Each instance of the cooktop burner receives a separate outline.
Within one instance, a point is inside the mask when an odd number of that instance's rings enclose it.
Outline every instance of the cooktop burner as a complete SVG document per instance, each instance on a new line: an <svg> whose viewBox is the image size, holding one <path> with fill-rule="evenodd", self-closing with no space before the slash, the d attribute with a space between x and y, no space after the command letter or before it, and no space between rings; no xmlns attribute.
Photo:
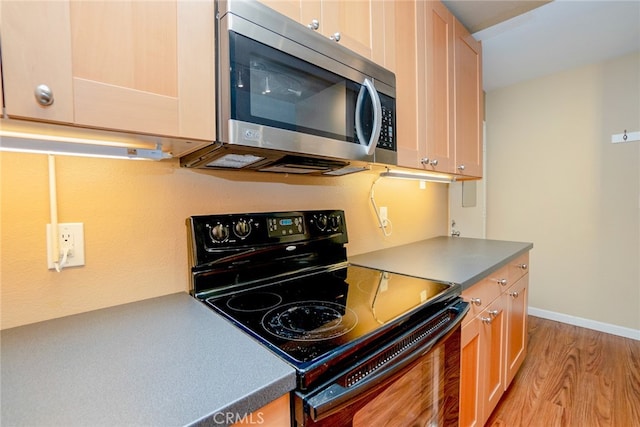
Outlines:
<svg viewBox="0 0 640 427"><path fill-rule="evenodd" d="M342 305L324 301L304 301L286 304L273 309L266 314L262 320L265 330L280 338L302 341L310 341L327 340L341 336L349 332L356 326L358 319L354 311Z"/></svg>
<svg viewBox="0 0 640 427"><path fill-rule="evenodd" d="M282 302L282 297L276 293L268 292L253 292L255 293L235 295L226 301L226 305L232 310L242 312L255 312L268 310L276 306Z"/></svg>

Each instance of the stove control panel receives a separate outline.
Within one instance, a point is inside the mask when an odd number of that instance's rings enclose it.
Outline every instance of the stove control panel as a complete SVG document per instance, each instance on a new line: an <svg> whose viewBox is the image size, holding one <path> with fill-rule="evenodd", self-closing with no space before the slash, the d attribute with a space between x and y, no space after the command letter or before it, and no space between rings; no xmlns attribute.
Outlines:
<svg viewBox="0 0 640 427"><path fill-rule="evenodd" d="M235 253L242 248L251 248L276 246L280 244L289 245L296 243L312 243L318 241L331 241L338 244L343 244L348 242L345 217L343 210L317 210L315 211L304 211L213 215L193 216L188 219L190 242L192 253L196 255L195 265L212 261Z"/></svg>

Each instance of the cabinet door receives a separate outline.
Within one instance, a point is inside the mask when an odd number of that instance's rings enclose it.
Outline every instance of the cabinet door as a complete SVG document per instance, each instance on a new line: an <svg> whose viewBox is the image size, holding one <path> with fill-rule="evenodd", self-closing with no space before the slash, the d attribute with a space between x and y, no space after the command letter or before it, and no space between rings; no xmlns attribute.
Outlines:
<svg viewBox="0 0 640 427"><path fill-rule="evenodd" d="M483 109L481 44L473 38L465 28L456 20L454 24L455 43L454 47L455 67L454 71L455 79L455 158L456 172L465 176L482 177L482 133Z"/></svg>
<svg viewBox="0 0 640 427"><path fill-rule="evenodd" d="M47 121L73 123L73 97L71 63L72 65L70 22L69 3L62 1L36 1L32 2L10 1L1 1L0 6L1 10L0 35L2 42L2 64L4 81L4 99L7 116L33 119ZM44 84L51 93L49 106L38 102L35 96L36 88Z"/></svg>
<svg viewBox="0 0 640 427"><path fill-rule="evenodd" d="M419 6L424 7L424 28L421 32L424 38L424 49L418 49L425 52L425 62L418 72L418 90L423 96L419 98L419 110L424 111L426 115L424 120L419 121L419 126L425 126L427 129L419 130L419 134L426 135L426 144L422 166L428 170L451 173L455 172L454 163L453 124L454 84L454 17L442 3L438 2L424 2ZM421 85L426 85L426 89L420 89Z"/></svg>
<svg viewBox="0 0 640 427"><path fill-rule="evenodd" d="M71 19L73 66L73 91L76 123L81 125L171 136L180 136L206 139L213 137L212 127L213 77L213 2L178 2L174 0L165 2L113 1L70 2ZM188 114L193 114L199 119L198 109L205 112L206 119L203 123Z"/></svg>
<svg viewBox="0 0 640 427"><path fill-rule="evenodd" d="M468 323L462 326L461 335L461 368L460 391L460 407L459 424L463 427L482 425L483 420L482 411L482 396L481 392L484 388L482 382L482 362L481 351L482 347L481 338L481 321L479 317L473 317Z"/></svg>
<svg viewBox="0 0 640 427"><path fill-rule="evenodd" d="M214 1L195 2L175 1L156 2L124 1L62 1L2 2L3 65L6 79L6 103L8 116L75 124L88 127L208 140L215 138L214 47ZM33 90L40 85L46 85L51 90L52 104L45 107L37 102Z"/></svg>
<svg viewBox="0 0 640 427"><path fill-rule="evenodd" d="M528 340L527 325L528 287L529 277L527 273L508 289L506 293L507 303L507 328L506 335L505 390L509 385L522 364L527 352L527 344Z"/></svg>
<svg viewBox="0 0 640 427"><path fill-rule="evenodd" d="M372 0L356 1L322 0L322 18L320 22L320 33L337 41L342 45L351 50L369 59L373 58L373 28L376 23L373 22L373 17L382 19L382 11L376 14L372 13L374 9L380 6L380 2ZM383 26L378 26L377 30Z"/></svg>
<svg viewBox="0 0 640 427"><path fill-rule="evenodd" d="M397 147L398 165L411 168L421 168L420 160L424 147L424 135L418 135L419 122L424 119L419 107L418 101L422 96L417 86L418 82L418 58L425 53L419 52L417 42L418 38L417 11L420 1L398 1L395 6L396 29L395 40L400 53L396 58L396 105Z"/></svg>
<svg viewBox="0 0 640 427"><path fill-rule="evenodd" d="M481 363L484 368L483 391L483 414L490 415L503 394L505 387L504 350L505 346L506 318L506 307L504 295L502 295L491 304L487 308L479 317L482 322L481 341L483 346L482 351L483 359Z"/></svg>

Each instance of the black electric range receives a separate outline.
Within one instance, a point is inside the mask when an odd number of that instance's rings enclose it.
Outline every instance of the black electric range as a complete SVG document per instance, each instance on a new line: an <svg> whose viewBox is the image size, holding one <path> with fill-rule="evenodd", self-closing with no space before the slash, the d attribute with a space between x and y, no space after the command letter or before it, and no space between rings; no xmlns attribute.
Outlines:
<svg viewBox="0 0 640 427"><path fill-rule="evenodd" d="M459 302L460 286L453 284L433 281L348 264L346 255L347 229L343 210L192 216L188 221L190 245L192 294L269 348L297 369L299 389L306 390L325 379L348 368L356 360L374 351L420 323L430 322L424 333L444 327L457 314L448 309Z"/></svg>

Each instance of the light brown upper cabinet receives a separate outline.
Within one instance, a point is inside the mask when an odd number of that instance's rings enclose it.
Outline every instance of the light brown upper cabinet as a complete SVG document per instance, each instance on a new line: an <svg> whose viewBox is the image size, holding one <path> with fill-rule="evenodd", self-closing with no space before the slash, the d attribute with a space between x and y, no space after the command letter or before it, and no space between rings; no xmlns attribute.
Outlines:
<svg viewBox="0 0 640 427"><path fill-rule="evenodd" d="M395 70L395 9L393 0L372 0L350 1L324 0L259 0L263 3L282 14L335 41L349 49L393 71Z"/></svg>
<svg viewBox="0 0 640 427"><path fill-rule="evenodd" d="M482 141L483 104L482 77L482 52L480 42L476 41L459 22L454 21L455 44L454 49L455 63L454 67L455 83L455 112L454 116L455 124L455 172L462 175L473 177L482 177L483 146Z"/></svg>
<svg viewBox="0 0 640 427"><path fill-rule="evenodd" d="M5 82L5 96L6 112L9 117L74 124L79 126L165 136L209 140L215 138L214 27L214 1L198 2L179 1L147 2L132 1L71 1L1 2L2 59Z"/></svg>
<svg viewBox="0 0 640 427"><path fill-rule="evenodd" d="M472 177L482 177L482 106L481 47L440 1L401 1L396 3L396 47L403 55L398 55L396 68L397 90L398 161L400 166Z"/></svg>

